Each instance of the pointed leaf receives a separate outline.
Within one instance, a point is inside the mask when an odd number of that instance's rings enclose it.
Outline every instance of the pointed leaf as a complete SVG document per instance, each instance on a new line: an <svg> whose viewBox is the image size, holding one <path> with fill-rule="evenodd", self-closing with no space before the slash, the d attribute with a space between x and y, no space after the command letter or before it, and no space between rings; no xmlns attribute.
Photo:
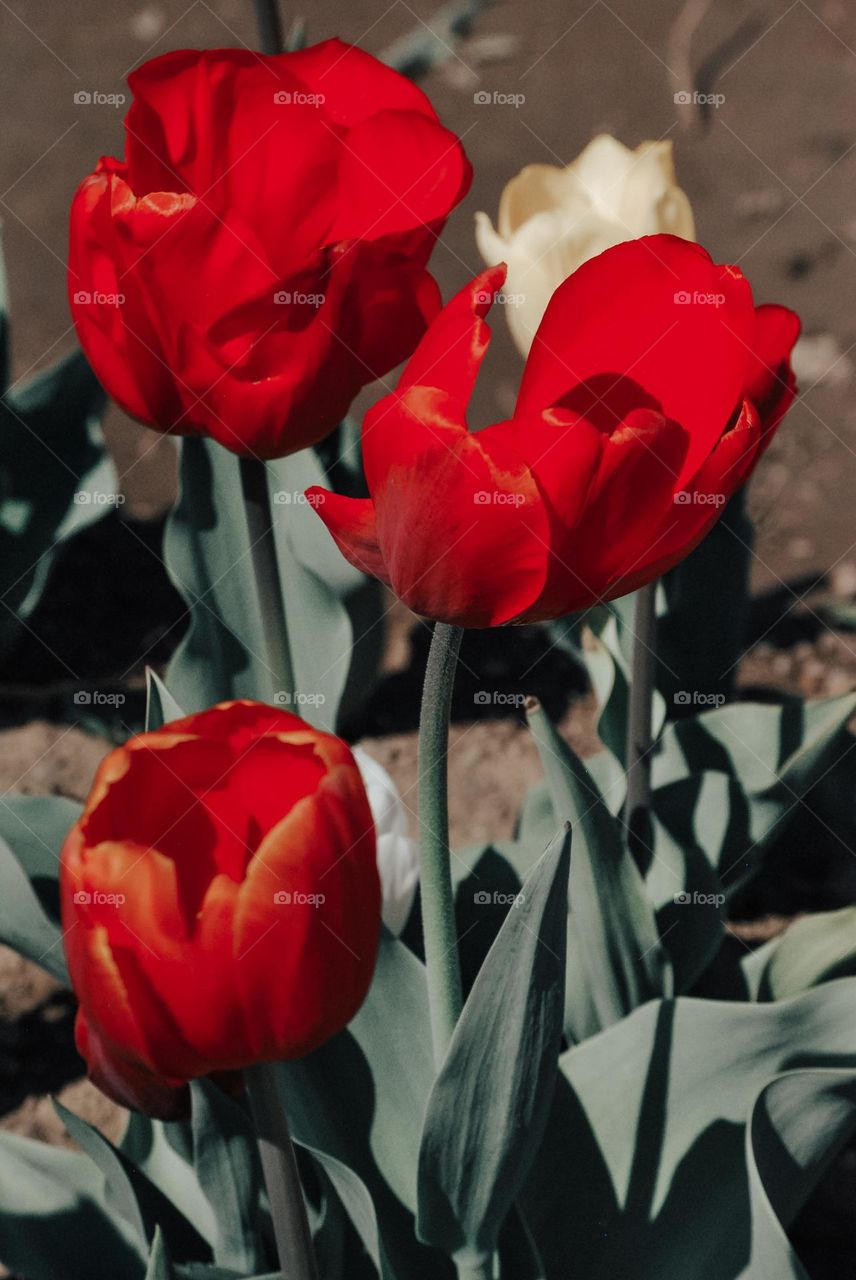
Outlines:
<svg viewBox="0 0 856 1280"><path fill-rule="evenodd" d="M224 1267L251 1274L265 1261L261 1244L259 1212L261 1175L253 1127L249 1118L240 1106L207 1080L198 1080L191 1083L193 1136L196 1173L203 1191L216 1215L217 1233L213 1260Z"/></svg>
<svg viewBox="0 0 856 1280"><path fill-rule="evenodd" d="M509 913L473 985L428 1102L419 1161L419 1237L465 1262L485 1261L495 1250L501 1229L537 1151L547 1119L562 1035L566 955L568 878L571 861L570 829L559 834L525 881L517 902Z"/></svg>
<svg viewBox="0 0 856 1280"><path fill-rule="evenodd" d="M575 852L570 877L569 983L567 997L567 1026L574 1038L583 1038L617 1021L646 1000L663 994L670 980L653 910L640 874L624 842L620 823L610 812L581 761L558 734L543 709L533 702L527 713L553 798L553 808L560 820L571 823L575 836Z"/></svg>

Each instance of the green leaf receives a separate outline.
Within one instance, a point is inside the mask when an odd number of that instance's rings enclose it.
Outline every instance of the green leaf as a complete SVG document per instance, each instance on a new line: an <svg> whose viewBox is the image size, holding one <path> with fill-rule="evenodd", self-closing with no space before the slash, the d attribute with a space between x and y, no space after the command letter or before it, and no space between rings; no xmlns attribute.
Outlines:
<svg viewBox="0 0 856 1280"><path fill-rule="evenodd" d="M174 1252L181 1260L204 1259L209 1250L196 1230L173 1205L128 1158L95 1128L54 1099L54 1107L70 1135L97 1166L105 1177L108 1201L112 1208L130 1227L144 1249L148 1250L158 1224L163 1228Z"/></svg>
<svg viewBox="0 0 856 1280"><path fill-rule="evenodd" d="M140 1280L144 1270L144 1254L139 1240L125 1222L110 1213L104 1198L104 1179L94 1164L84 1155L2 1131L0 1135L0 1257L5 1265L28 1280L79 1280L84 1275L90 1280Z"/></svg>
<svg viewBox="0 0 856 1280"><path fill-rule="evenodd" d="M172 696L164 683L160 678L151 668L146 668L146 678L147 700L145 725L146 731L152 731L173 720L184 718L184 712Z"/></svg>
<svg viewBox="0 0 856 1280"><path fill-rule="evenodd" d="M559 820L572 824L575 837L574 856L570 876L569 968L566 1015L567 1030L579 1040L616 1022L641 1003L667 992L670 981L667 960L662 950L654 912L639 871L625 845L620 822L611 814L582 762L559 735L539 704L528 709L529 724L539 752L553 799L553 809Z"/></svg>
<svg viewBox="0 0 856 1280"><path fill-rule="evenodd" d="M59 855L65 836L81 812L81 806L60 796L10 796L0 798L0 879L4 888L0 900L0 940L45 969L66 986L69 981L64 959L59 918L59 894L58 889Z"/></svg>
<svg viewBox="0 0 856 1280"><path fill-rule="evenodd" d="M375 1211L370 1194L361 1179L350 1169L335 1157L299 1143L321 1165L355 1229L364 1247L382 1280L394 1280L394 1276L384 1255Z"/></svg>
<svg viewBox="0 0 856 1280"><path fill-rule="evenodd" d="M165 539L165 560L173 580L191 608L191 626L170 665L166 682L176 701L194 712L227 698L288 699L293 691L283 690L266 666L259 600L249 561L250 551L237 458L213 443L188 437L182 442L181 499L169 522ZM301 500L304 488L324 478L311 450L266 464L300 713L315 726L332 730L348 672L352 633L347 611L340 597L355 585L354 571L344 562L315 512Z"/></svg>
<svg viewBox="0 0 856 1280"><path fill-rule="evenodd" d="M216 1216L201 1187L193 1163L193 1146L191 1124L187 1121L164 1122L152 1119L138 1112L130 1112L125 1132L119 1144L119 1152L136 1168L192 1223L212 1249L217 1235Z"/></svg>
<svg viewBox="0 0 856 1280"><path fill-rule="evenodd" d="M149 1257L145 1280L175 1280L174 1274L165 1240L159 1225L155 1230L155 1234Z"/></svg>
<svg viewBox="0 0 856 1280"><path fill-rule="evenodd" d="M801 801L829 770L856 747L847 725L856 710L856 693L813 703L790 700L779 706L735 703L668 726L661 738L653 762L654 803L658 813L680 843L686 840L686 823L691 818L695 842L702 848L731 893L755 873L774 840L781 836ZM711 781L697 779L706 771L723 775L718 798Z"/></svg>
<svg viewBox="0 0 856 1280"><path fill-rule="evenodd" d="M784 1228L793 1221L813 1187L856 1128L856 1071L819 1070L791 1071L776 1078L762 1090L753 1107L747 1134L747 1150L752 1222L751 1258L740 1280L810 1280L786 1236Z"/></svg>
<svg viewBox="0 0 856 1280"><path fill-rule="evenodd" d="M495 1251L501 1227L520 1189L540 1143L547 1120L563 1026L568 882L571 860L571 829L565 828L526 879L473 985L427 1105L419 1163L419 1237L466 1263L485 1262Z"/></svg>
<svg viewBox="0 0 856 1280"><path fill-rule="evenodd" d="M750 986L750 997L762 1001L777 1000L801 993L823 982L840 977L856 975L856 906L835 911L819 913L799 919L789 926L784 933L745 957L742 968Z"/></svg>
<svg viewBox="0 0 856 1280"><path fill-rule="evenodd" d="M253 1126L240 1106L209 1081L198 1080L191 1083L193 1136L196 1176L215 1214L217 1226L214 1261L224 1267L250 1273L263 1263L259 1209L261 1185L261 1175Z"/></svg>
<svg viewBox="0 0 856 1280"><path fill-rule="evenodd" d="M569 1256L585 1280L612 1280L619 1275L655 1276L660 1280L736 1280L751 1258L753 1229L745 1131L758 1094L782 1071L816 1066L856 1069L856 1022L853 1018L856 979L840 979L789 1000L766 1005L690 999L649 1003L613 1027L566 1052L561 1059L562 1082L557 1090L543 1147L521 1201L547 1269L548 1280L565 1280ZM815 1127L814 1156L804 1166L779 1171L795 1205L806 1196L822 1168L822 1155L838 1148L840 1124L831 1131Z"/></svg>
<svg viewBox="0 0 856 1280"><path fill-rule="evenodd" d="M335 1159L353 1172L365 1186L374 1206L384 1253L394 1276L418 1276L420 1280L448 1280L447 1258L417 1243L414 1229L420 1128L417 1118L423 1117L434 1077L425 968L407 948L383 930L374 978L367 999L347 1030L306 1058L276 1065L280 1092L294 1140L316 1152Z"/></svg>
<svg viewBox="0 0 856 1280"><path fill-rule="evenodd" d="M41 596L58 543L102 517L116 494L117 478L104 446L97 420L104 406L104 395L82 354L77 350L23 386L7 392L0 401L0 602L0 653L9 649Z"/></svg>

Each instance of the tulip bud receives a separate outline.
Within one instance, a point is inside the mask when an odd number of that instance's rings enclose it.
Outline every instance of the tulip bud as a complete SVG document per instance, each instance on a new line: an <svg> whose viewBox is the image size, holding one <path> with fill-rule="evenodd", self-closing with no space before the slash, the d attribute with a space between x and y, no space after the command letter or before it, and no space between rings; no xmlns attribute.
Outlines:
<svg viewBox="0 0 856 1280"><path fill-rule="evenodd" d="M504 290L508 323L517 348L526 356L551 296L557 287L586 260L623 241L655 233L671 233L686 239L694 239L694 218L685 192L676 184L671 141L644 142L633 151L605 133L593 139L576 160L563 169L543 164L527 166L505 186L500 202L497 231L486 214L476 213L476 240L482 256L489 267L504 261L509 267Z"/></svg>
<svg viewBox="0 0 856 1280"><path fill-rule="evenodd" d="M79 1001L76 1040L94 1082L118 1102L167 1118L183 1113L188 1080L209 1074L234 1081L234 1073L255 1063L305 1056L344 1027L359 1008L371 982L380 928L380 895L373 822L360 774L348 746L282 710L247 701L223 704L133 738L106 756L80 818L64 841L61 869L62 921L70 975Z"/></svg>

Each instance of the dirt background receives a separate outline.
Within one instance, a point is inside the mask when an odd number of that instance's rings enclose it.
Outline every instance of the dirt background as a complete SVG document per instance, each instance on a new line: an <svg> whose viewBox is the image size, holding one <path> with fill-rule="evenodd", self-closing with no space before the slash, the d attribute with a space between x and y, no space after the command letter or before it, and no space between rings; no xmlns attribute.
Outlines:
<svg viewBox="0 0 856 1280"><path fill-rule="evenodd" d="M471 32L423 82L446 124L463 137L476 172L473 190L441 238L432 265L446 297L481 267L471 228L476 209L494 215L504 183L526 162L569 163L596 132L607 130L631 146L647 138L673 138L679 175L696 213L698 237L718 259L739 263L754 285L757 301L781 301L801 313L806 336L799 359L802 394L752 483L749 502L757 530L751 581L770 607L741 668L741 682L813 695L842 692L856 683L856 648L849 632L828 626L818 605L856 600L856 538L852 510L856 463L856 8L838 0L749 4L736 0L633 3L628 0L508 0L480 13ZM13 377L23 380L73 346L65 286L67 208L75 187L101 154L122 152L121 108L74 103L78 92L126 93L125 74L145 58L175 47L256 44L250 0L174 0L145 4L82 0L73 6L0 0L0 25L5 73L0 82L0 201L13 323ZM45 1093L59 1089L67 1103L116 1134L122 1117L79 1078L80 1067L67 1053L71 1005L40 972L0 949L0 1107L6 1127L59 1141L63 1136ZM509 834L522 794L539 773L527 736L515 722L457 724L452 745L453 841L470 842ZM73 725L36 721L0 730L0 791L50 791L82 798L105 746ZM164 514L174 491L174 455L169 445L110 411L108 430L127 500L123 516L143 521ZM338 34L378 54L429 20L436 6L423 0L314 1L308 14L310 40ZM142 573L116 574L93 552L86 578L86 607L117 626L151 606L151 584ZM520 362L498 317L493 348L478 389L473 421L505 416L513 401ZM806 1259L824 1247L816 1275L853 1274L847 1228L848 1212L826 1188L826 1199L803 1241ZM416 760L412 735L403 733L373 743L411 802ZM1 678L34 685L46 676L36 640ZM570 738L583 750L592 748L591 705L582 700L564 723ZM390 624L390 667L407 669L409 621L398 614ZM675 94L695 91L725 95L721 105L706 112L676 105ZM525 96L521 105L476 105L473 93L484 90ZM91 679L100 658L82 654L78 673ZM142 653L150 637L129 640ZM64 613L57 629L74 630Z"/></svg>

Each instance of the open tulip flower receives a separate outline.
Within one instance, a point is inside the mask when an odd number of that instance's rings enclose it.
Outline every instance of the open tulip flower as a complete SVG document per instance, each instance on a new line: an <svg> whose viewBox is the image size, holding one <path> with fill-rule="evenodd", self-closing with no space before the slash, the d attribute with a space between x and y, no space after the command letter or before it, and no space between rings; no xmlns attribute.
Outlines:
<svg viewBox="0 0 856 1280"><path fill-rule="evenodd" d="M313 505L349 562L385 581L412 610L428 618L472 628L553 618L620 596L655 579L688 554L715 522L729 496L743 483L796 393L788 358L799 331L798 317L781 306L754 307L750 285L736 267L715 265L702 247L667 234L620 243L585 263L556 290L532 344L513 417L474 433L467 428L467 404L490 337L484 317L505 276L502 266L485 272L459 293L435 320L407 365L395 393L382 399L364 419L362 451L370 497L362 500L311 490Z"/></svg>
<svg viewBox="0 0 856 1280"><path fill-rule="evenodd" d="M362 1003L373 973L380 926L380 892L372 817L358 768L347 745L285 711L250 702L231 702L140 735L107 755L81 816L65 840L61 869L62 918L69 970L78 999L77 1045L100 1089L121 1103L169 1119L186 1108L188 1080L210 1074L232 1083L233 1073L256 1063L304 1056L344 1027Z"/></svg>
<svg viewBox="0 0 856 1280"><path fill-rule="evenodd" d="M238 49L170 52L145 64L128 78L134 97L126 123L126 159L103 158L79 188L72 207L69 276L70 306L81 345L106 390L130 415L161 431L212 437L236 453L276 458L318 441L335 428L359 390L409 356L441 302L436 284L425 268L437 234L470 185L471 169L458 139L441 126L426 96L407 79L355 47L333 40L273 58Z"/></svg>

